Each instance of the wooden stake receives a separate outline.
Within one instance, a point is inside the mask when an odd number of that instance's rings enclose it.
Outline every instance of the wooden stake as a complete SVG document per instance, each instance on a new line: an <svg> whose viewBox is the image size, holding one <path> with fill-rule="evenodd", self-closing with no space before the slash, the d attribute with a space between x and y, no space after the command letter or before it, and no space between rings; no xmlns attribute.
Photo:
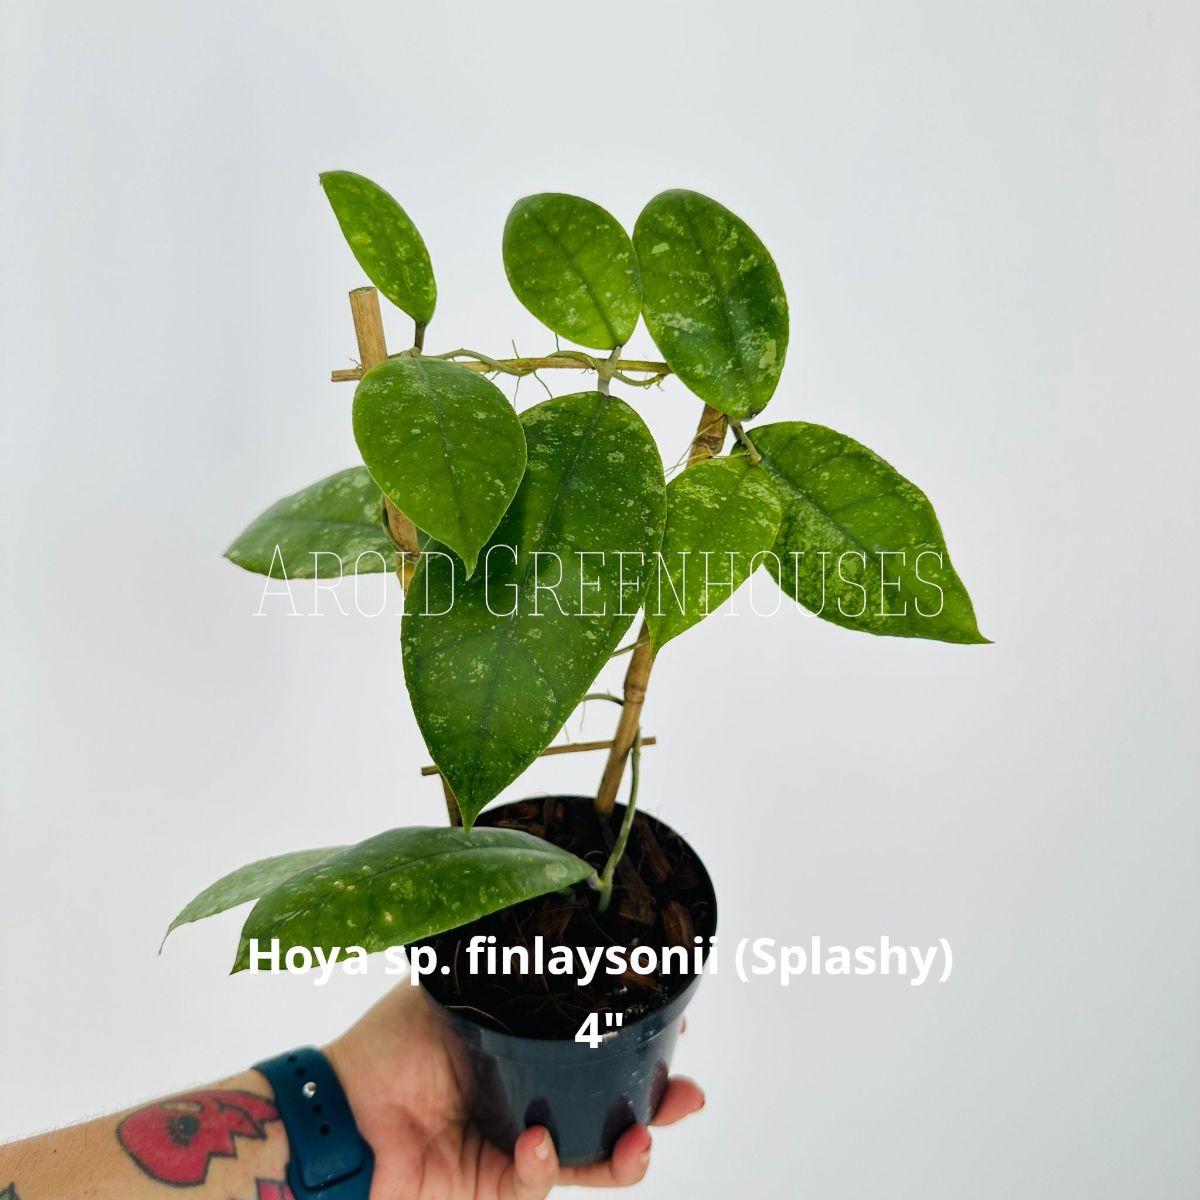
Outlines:
<svg viewBox="0 0 1200 1200"><path fill-rule="evenodd" d="M551 746L541 752L539 757L545 757L612 748L613 740L600 740L587 742L567 743ZM428 765L421 768L420 773L422 777L429 777L441 774L436 765ZM653 736L643 737L641 743L643 747L656 745L657 738Z"/></svg>
<svg viewBox="0 0 1200 1200"><path fill-rule="evenodd" d="M650 642L647 624L643 618L624 682L624 703L595 802L595 809L602 817L612 813L624 768L640 724L641 714L653 661L653 648ZM727 430L727 420L724 414L705 404L692 444L688 462L689 467L715 456L723 446Z"/></svg>
<svg viewBox="0 0 1200 1200"><path fill-rule="evenodd" d="M444 776L440 776L446 806L451 826L459 826L463 825L461 813L456 799L448 782ZM432 773L440 775L435 766ZM426 769L422 769L422 775L426 774Z"/></svg>
<svg viewBox="0 0 1200 1200"><path fill-rule="evenodd" d="M693 440L688 460L688 467L716 456L723 447L728 425L728 421L725 415L706 403Z"/></svg>
<svg viewBox="0 0 1200 1200"><path fill-rule="evenodd" d="M377 290L372 286L353 289L349 296L361 364L364 373L380 363L387 358L387 348Z"/></svg>
<svg viewBox="0 0 1200 1200"><path fill-rule="evenodd" d="M350 292L349 296L362 369L360 375L387 359L388 355L377 290L373 287L361 287ZM414 573L420 552L415 525L385 495L384 500L388 531L397 553L397 575L403 588L407 589Z"/></svg>

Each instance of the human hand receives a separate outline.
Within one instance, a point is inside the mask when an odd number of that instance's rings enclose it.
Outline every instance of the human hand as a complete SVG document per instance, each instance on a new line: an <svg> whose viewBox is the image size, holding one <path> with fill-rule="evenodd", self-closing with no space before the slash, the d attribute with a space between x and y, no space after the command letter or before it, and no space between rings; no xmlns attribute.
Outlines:
<svg viewBox="0 0 1200 1200"><path fill-rule="evenodd" d="M552 1139L543 1127L528 1128L520 1135L510 1156L487 1141L471 1120L454 1068L442 1024L422 990L405 983L395 988L326 1051L342 1083L360 1131L371 1146L376 1160L370 1200L433 1200L542 1200L555 1185L626 1186L639 1182L648 1168L652 1138L644 1125L634 1125L621 1136L610 1159L588 1167L560 1167ZM704 1107L704 1093L693 1081L673 1077L651 1124L667 1126Z"/></svg>

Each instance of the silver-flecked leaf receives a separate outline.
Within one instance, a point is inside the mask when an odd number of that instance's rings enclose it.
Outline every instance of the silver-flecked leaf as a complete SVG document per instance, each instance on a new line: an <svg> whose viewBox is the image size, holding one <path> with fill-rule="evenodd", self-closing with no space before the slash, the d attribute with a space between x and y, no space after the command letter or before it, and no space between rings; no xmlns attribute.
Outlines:
<svg viewBox="0 0 1200 1200"><path fill-rule="evenodd" d="M429 535L453 549L473 573L477 554L495 528L516 491L525 469L525 440L519 418L506 397L489 379L457 363L398 355L374 368L361 381L354 396L353 423L357 445L373 478L404 514Z"/></svg>
<svg viewBox="0 0 1200 1200"><path fill-rule="evenodd" d="M779 497L768 473L744 456L712 459L682 471L667 487L667 516L659 564L644 602L646 621L656 654L669 640L686 631L731 597L770 551L778 536L782 514Z"/></svg>
<svg viewBox="0 0 1200 1200"><path fill-rule="evenodd" d="M510 212L503 235L503 255L506 272L514 293L525 307L554 332L588 348L607 350L627 342L636 327L641 307L641 287L637 261L629 237L615 218L599 205L580 197L546 192L521 199Z"/></svg>
<svg viewBox="0 0 1200 1200"><path fill-rule="evenodd" d="M261 897L246 919L233 971L248 969L251 938L263 945L278 937L283 954L293 945L326 951L356 945L371 953L437 934L512 905L589 878L595 871L587 862L533 835L517 830L483 828L469 832L459 826L397 828L345 849L284 881Z"/></svg>
<svg viewBox="0 0 1200 1200"><path fill-rule="evenodd" d="M485 805L522 772L562 728L636 614L662 534L665 506L663 468L653 439L639 416L618 398L591 392L549 399L522 414L528 449L528 467L518 492L480 558L480 567L469 581L463 580L461 564L432 544L406 594L402 639L405 676L415 715L433 758L450 783L468 828Z"/></svg>
<svg viewBox="0 0 1200 1200"><path fill-rule="evenodd" d="M782 371L789 338L788 308L779 272L765 246L744 221L712 199L690 190L671 190L652 199L636 221L633 239L642 277L644 317L651 334L669 366L692 392L721 412L742 420L760 412L772 397Z"/></svg>
<svg viewBox="0 0 1200 1200"><path fill-rule="evenodd" d="M292 852L270 857L245 865L219 879L201 892L177 915L168 928L164 940L179 926L215 915L260 897L289 879L340 852L346 847L326 847L316 849Z"/></svg>
<svg viewBox="0 0 1200 1200"><path fill-rule="evenodd" d="M362 175L347 171L329 171L320 175L320 181L354 257L378 290L417 323L424 325L432 318L436 306L437 290L428 250L418 230L406 212L387 191Z"/></svg>
<svg viewBox="0 0 1200 1200"><path fill-rule="evenodd" d="M281 500L258 516L225 551L225 558L249 571L278 578L301 579L337 577L330 555L337 558L342 574L366 574L394 570L395 551L382 525L382 494L364 466L343 470Z"/></svg>
<svg viewBox="0 0 1200 1200"><path fill-rule="evenodd" d="M785 593L826 620L850 629L877 634L972 644L989 641L979 632L970 596L953 567L935 511L923 492L867 447L825 426L800 422L784 422L751 429L751 438L778 490L783 506L783 520L769 569Z"/></svg>

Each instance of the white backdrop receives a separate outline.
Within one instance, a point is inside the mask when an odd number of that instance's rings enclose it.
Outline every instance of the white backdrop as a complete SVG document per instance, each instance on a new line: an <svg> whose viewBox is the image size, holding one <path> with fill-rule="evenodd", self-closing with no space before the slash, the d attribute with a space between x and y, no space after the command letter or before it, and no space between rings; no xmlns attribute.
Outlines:
<svg viewBox="0 0 1200 1200"><path fill-rule="evenodd" d="M926 489L993 647L965 648L856 636L788 607L775 619L717 616L661 656L646 711L645 805L682 829L706 857L721 894L723 938L952 941L957 967L949 984L912 989L901 979L807 979L788 989L723 973L703 986L677 1064L708 1087L707 1111L659 1138L644 1194L961 1197L1194 1197L1200 1184L1198 1046L1195 464L1198 429L1200 13L1188 0L691 4L117 3L6 2L0 68L3 133L3 823L0 829L0 1136L23 1134L226 1073L287 1044L330 1037L368 1003L385 981L228 978L238 915L183 931L155 958L169 916L211 878L251 858L441 817L441 800L404 697L396 618L254 616L262 583L219 557L247 520L281 495L355 461L347 386L327 382L355 354L345 292L362 282L315 180L322 168L355 168L390 187L426 234L442 293L429 344L543 351L550 341L507 291L498 240L511 201L540 189L592 196L631 225L644 200L670 185L707 191L744 216L772 247L790 295L793 337L784 379L766 419L813 418L862 439ZM673 384L636 400L671 457L687 443L697 404ZM579 756L540 763L507 794L594 788L601 762Z"/></svg>

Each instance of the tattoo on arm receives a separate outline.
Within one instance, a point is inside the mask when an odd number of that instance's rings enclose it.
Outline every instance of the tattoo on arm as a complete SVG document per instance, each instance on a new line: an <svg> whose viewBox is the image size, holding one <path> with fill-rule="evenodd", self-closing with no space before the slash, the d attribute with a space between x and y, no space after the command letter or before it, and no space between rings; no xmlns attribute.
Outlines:
<svg viewBox="0 0 1200 1200"><path fill-rule="evenodd" d="M287 1184L281 1180L273 1180L258 1178L256 1182L256 1193L255 1200L295 1200L294 1196ZM10 1183L0 1194L0 1200L21 1200L15 1188L15 1183Z"/></svg>
<svg viewBox="0 0 1200 1200"><path fill-rule="evenodd" d="M256 1200L294 1200L294 1196L287 1184L283 1181L269 1180L260 1178L256 1181L257 1191ZM0 1200L5 1200L1 1196Z"/></svg>
<svg viewBox="0 0 1200 1200"><path fill-rule="evenodd" d="M121 1120L116 1132L119 1143L142 1172L159 1182L178 1187L196 1186L205 1182L210 1161L215 1157L236 1157L238 1151L234 1137L265 1141L266 1123L280 1119L274 1103L246 1091L215 1090L186 1094L150 1105ZM259 1180L257 1200L291 1200L291 1193L282 1182ZM0 1194L0 1200L18 1200L14 1195Z"/></svg>

